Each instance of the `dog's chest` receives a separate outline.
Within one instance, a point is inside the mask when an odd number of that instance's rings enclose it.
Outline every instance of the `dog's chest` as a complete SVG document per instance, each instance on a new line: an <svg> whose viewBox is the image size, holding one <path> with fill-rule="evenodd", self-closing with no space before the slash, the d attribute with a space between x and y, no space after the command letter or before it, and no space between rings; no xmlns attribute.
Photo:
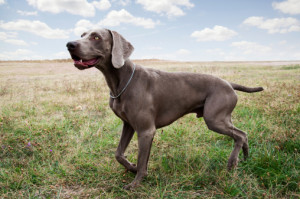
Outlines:
<svg viewBox="0 0 300 199"><path fill-rule="evenodd" d="M117 99L111 99L109 104L110 106L110 107L117 116L124 121L128 122L128 119L127 118L124 104L122 103Z"/></svg>

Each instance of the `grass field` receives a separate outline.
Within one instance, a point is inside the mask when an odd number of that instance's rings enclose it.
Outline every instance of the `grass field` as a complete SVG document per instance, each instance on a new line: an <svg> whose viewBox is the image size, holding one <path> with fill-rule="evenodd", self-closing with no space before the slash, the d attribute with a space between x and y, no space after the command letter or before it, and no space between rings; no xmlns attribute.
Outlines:
<svg viewBox="0 0 300 199"><path fill-rule="evenodd" d="M249 86L263 86L265 91L253 94L238 92L239 102L233 114L233 124L248 133L250 152L249 160L240 163L235 170L228 172L226 168L228 158L233 147L233 142L231 138L217 134L208 130L202 118L197 119L194 114L187 115L171 125L157 131L149 160L149 174L140 187L132 191L126 191L121 188L134 179L134 175L127 172L115 159L114 155L119 139L122 123L113 113L108 106L109 92L102 74L95 69L79 71L69 61L0 62L0 198L300 198L300 132L300 62L171 62L155 60L135 61L135 63L168 71L186 71L212 74L233 82ZM128 159L136 163L137 153L137 140L135 135L126 153Z"/></svg>

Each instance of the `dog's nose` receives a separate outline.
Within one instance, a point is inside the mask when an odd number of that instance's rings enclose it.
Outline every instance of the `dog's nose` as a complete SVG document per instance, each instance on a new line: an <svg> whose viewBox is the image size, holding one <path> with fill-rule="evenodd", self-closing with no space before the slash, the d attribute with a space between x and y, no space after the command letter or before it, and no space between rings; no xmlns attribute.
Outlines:
<svg viewBox="0 0 300 199"><path fill-rule="evenodd" d="M75 50L78 45L78 43L76 42L68 42L67 45L66 45L69 51Z"/></svg>

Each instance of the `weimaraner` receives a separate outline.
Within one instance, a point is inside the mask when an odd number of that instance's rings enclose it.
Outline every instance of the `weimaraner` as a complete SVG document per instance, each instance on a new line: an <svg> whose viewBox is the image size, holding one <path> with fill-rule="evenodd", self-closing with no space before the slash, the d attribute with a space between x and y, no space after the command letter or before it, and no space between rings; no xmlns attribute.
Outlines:
<svg viewBox="0 0 300 199"><path fill-rule="evenodd" d="M110 91L110 98L109 105L114 112L123 122L123 128L119 144L115 154L117 161L130 171L136 173L135 179L123 188L130 189L139 185L144 177L147 176L147 168L149 156L153 139L156 129L166 126L170 124L179 118L189 113L195 113L198 118L203 117L209 129L218 133L232 137L235 143L234 148L229 158L228 165L229 170L237 165L239 152L242 147L245 160L248 155L248 145L247 134L233 125L231 119L231 114L237 102L237 96L234 90L242 91L247 93L262 91L262 87L251 88L232 83L211 75L206 74L184 73L172 73L143 67L135 64L128 59L135 48L117 32L106 29L95 29L82 34L81 39L67 43L67 47L74 62L75 67L81 70L93 67L95 67L103 73ZM137 166L126 159L124 153L136 130L138 138L138 155Z"/></svg>

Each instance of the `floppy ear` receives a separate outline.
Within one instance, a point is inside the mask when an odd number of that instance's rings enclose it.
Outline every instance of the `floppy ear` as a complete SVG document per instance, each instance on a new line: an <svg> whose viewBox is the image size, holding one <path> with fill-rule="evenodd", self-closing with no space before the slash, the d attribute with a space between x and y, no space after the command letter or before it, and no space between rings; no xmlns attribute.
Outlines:
<svg viewBox="0 0 300 199"><path fill-rule="evenodd" d="M115 68L121 68L124 64L125 60L128 59L132 52L133 52L134 48L131 44L130 42L129 42L125 39L118 33L114 31L110 31L111 33L113 42L112 47L112 63Z"/></svg>

